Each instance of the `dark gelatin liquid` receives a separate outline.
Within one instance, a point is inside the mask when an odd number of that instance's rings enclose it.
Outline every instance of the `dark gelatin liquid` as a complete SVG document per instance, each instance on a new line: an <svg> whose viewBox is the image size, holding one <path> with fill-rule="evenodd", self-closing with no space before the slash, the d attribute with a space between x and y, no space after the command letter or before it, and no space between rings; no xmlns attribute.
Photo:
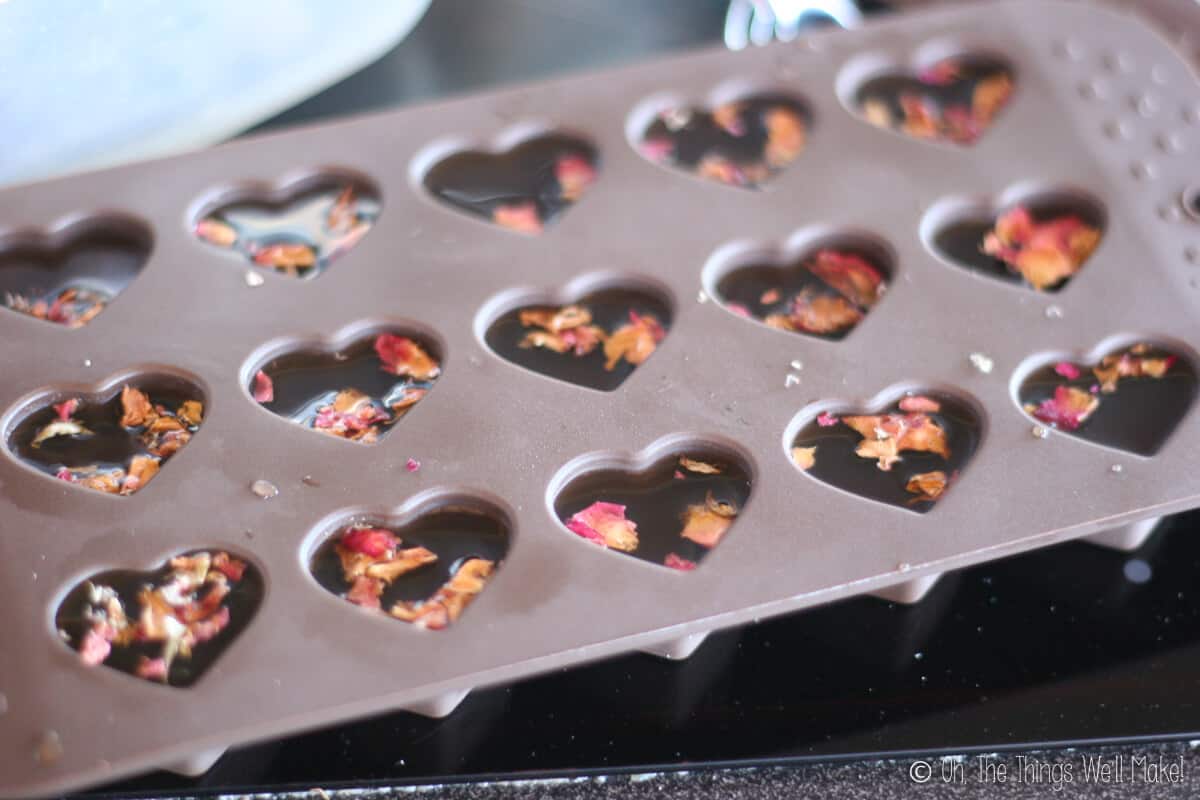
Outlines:
<svg viewBox="0 0 1200 800"><path fill-rule="evenodd" d="M395 388L410 384L419 386L432 385L433 381L420 382L385 371L373 347L378 333L373 333L338 353L306 351L288 353L271 360L261 368L273 381L274 400L260 405L276 414L311 428L319 408L332 403L339 391L352 388L370 396L377 406L387 408L392 415L391 419L376 423L384 434L403 414L392 413L386 400ZM411 336L431 357L440 362L437 352L429 343ZM253 394L255 381L252 376L248 390Z"/></svg>
<svg viewBox="0 0 1200 800"><path fill-rule="evenodd" d="M13 430L9 439L10 450L21 460L50 475L55 475L60 467L77 468L96 466L104 470L117 467L127 470L132 457L149 452L139 437L143 428L127 429L120 424L123 413L119 390L105 403L89 402L83 398L72 418L91 431L91 435L77 436L56 436L45 440L35 447L31 443L44 427L57 419L56 410L48 406L23 419ZM168 382L160 385L130 384L147 394L152 404L161 405L173 413L187 400L204 400L199 391L182 386L180 382ZM160 459L164 465L173 454Z"/></svg>
<svg viewBox="0 0 1200 800"><path fill-rule="evenodd" d="M934 234L933 245L945 258L966 269L1015 284L1032 288L1019 271L1002 261L983 252L984 239L994 228L995 218L975 218L954 220ZM1060 216L1075 216L1087 225L1103 232L1104 222L1102 213L1090 203L1076 197L1060 196L1043 196L1023 201L1021 205L1029 211L1035 222L1043 223ZM1055 292L1065 287L1072 278L1068 277L1043 291Z"/></svg>
<svg viewBox="0 0 1200 800"><path fill-rule="evenodd" d="M507 553L509 538L509 526L495 514L469 507L449 506L420 517L401 530L372 520L362 520L365 526L387 529L401 539L400 549L422 546L436 554L438 561L420 567L398 578L385 588L381 600L384 613L396 603L421 601L430 597L453 576L457 568L467 559L480 558L492 561L497 567ZM339 537L347 528L343 527L321 544L314 553L310 562L310 571L320 585L335 595L343 596L352 586L345 581L336 546Z"/></svg>
<svg viewBox="0 0 1200 800"><path fill-rule="evenodd" d="M787 315L795 297L803 290L809 290L813 296L840 297L838 292L805 267L808 257L786 266L752 264L732 270L721 278L717 286L718 300L724 304L736 303L747 309L755 320L762 321L770 314ZM873 253L850 247L829 247L839 252L856 255L864 259L883 275L885 283L890 280L889 270L884 267ZM797 333L836 341L845 338L857 325L851 325L841 330L825 333L794 331ZM762 303L764 293L778 289L779 297L774 302ZM866 308L859 308L864 315L870 311Z"/></svg>
<svg viewBox="0 0 1200 800"><path fill-rule="evenodd" d="M1146 456L1155 454L1168 439L1174 428L1190 408L1197 395L1197 375L1189 360L1179 357L1162 378L1140 377L1124 377L1119 379L1115 392L1108 394L1098 391L1099 406L1072 434L1089 441ZM1086 391L1099 383L1090 368L1078 364L1081 374L1076 380L1069 380L1054 372L1054 365L1047 365L1029 375L1021 385L1018 395L1021 405L1036 404L1053 397L1057 386L1073 386ZM1143 355L1155 358L1170 355L1167 351L1153 348Z"/></svg>
<svg viewBox="0 0 1200 800"><path fill-rule="evenodd" d="M196 682L249 623L260 605L264 590L262 578L251 562L247 562L241 581L229 581L230 591L221 604L230 610L230 621L217 636L194 647L190 658L176 656L169 669L167 684L177 687L187 687ZM60 605L55 618L56 627L68 635L70 647L77 650L91 624L83 615L88 602L88 583L110 586L118 593L127 617L135 625L141 610L137 595L143 587L163 585L172 572L168 563L156 571L111 570L95 574L73 588ZM114 646L104 665L136 676L140 655L152 660L162 655L163 642L134 642L127 646ZM204 551L189 551L185 556ZM212 555L221 551L209 550Z"/></svg>
<svg viewBox="0 0 1200 800"><path fill-rule="evenodd" d="M900 452L900 459L887 471L878 469L878 459L859 457L855 451L863 438L856 431L840 421L841 416L855 416L859 414L839 414L838 425L821 427L815 418L802 429L792 443L793 447L817 446L814 465L806 472L812 477L856 495L922 513L932 509L936 501L924 500L913 502L919 495L905 490L909 481L914 475L939 470L946 474L948 481L945 491L950 492L982 439L980 421L972 409L954 397L937 393L919 393L941 403L940 412L926 414L944 430L950 458L945 459L935 453L906 451ZM880 413L902 413L896 403Z"/></svg>
<svg viewBox="0 0 1200 800"><path fill-rule="evenodd" d="M346 232L332 230L329 218L344 190L350 187L355 192L349 212L356 224L373 226L380 213L380 203L372 192L361 186L340 186L335 188L326 187L304 193L284 205L247 202L236 203L216 210L207 217L231 225L237 232L238 238L231 248L259 266L270 269L277 269L268 264L256 262L253 255L256 251L275 245L305 245L313 249L316 257L313 266L297 268L297 276L305 278L314 277L324 271L334 259L353 246L346 243Z"/></svg>
<svg viewBox="0 0 1200 800"><path fill-rule="evenodd" d="M524 327L520 321L520 310L555 308L551 306L524 306L505 313L490 325L485 336L486 344L500 356L518 365L560 380L603 391L614 391L637 368L623 358L615 364L611 371L605 369L606 360L602 344L586 356L576 356L573 352L559 353L540 347L521 348L519 344L527 333L543 329L534 326ZM630 321L630 310L642 316L651 315L668 331L671 323L671 310L665 301L651 294L627 289L613 288L594 292L584 296L572 304L587 308L592 314L592 323L611 334Z"/></svg>
<svg viewBox="0 0 1200 800"><path fill-rule="evenodd" d="M732 101L740 106L738 117L742 131L736 135L717 124L709 111L697 108L678 110L687 115L687 123L673 130L660 115L649 124L642 136L642 141L669 140L674 144L667 163L693 171L706 156L718 156L739 165L753 165L764 164L768 133L764 118L766 112L776 109L784 109L795 113L801 120L806 130L810 127L811 116L804 104L786 94L760 94Z"/></svg>
<svg viewBox="0 0 1200 800"><path fill-rule="evenodd" d="M741 514L752 492L749 473L738 460L721 453L697 451L679 454L663 460L644 473L634 475L615 471L601 471L584 474L565 487L556 498L554 505L556 514L564 524L575 514L597 502L608 502L626 506L626 518L636 523L639 545L630 555L660 565L672 553L699 564L710 550L681 536L684 526L684 515L690 505L704 506L709 492L716 500L733 504ZM724 467L721 474L709 475L689 472L678 465L678 455ZM734 517L721 542L734 534L738 519ZM683 478L675 478L677 470L683 474Z"/></svg>
<svg viewBox="0 0 1200 800"><path fill-rule="evenodd" d="M22 244L0 254L0 301L7 306L11 297L20 297L32 303L42 300L49 304L68 288L91 294L107 304L137 277L150 251L148 238L114 229L97 229L84 234L58 252Z"/></svg>
<svg viewBox="0 0 1200 800"><path fill-rule="evenodd" d="M1001 60L987 57L968 56L948 59L958 66L959 78L945 84L928 83L911 74L884 74L867 80L855 91L855 104L860 107L871 101L881 102L887 107L893 121L893 128L901 128L905 117L900 98L904 95L914 95L931 102L941 111L954 106L971 109L975 87L982 81L993 77L1006 75L1011 81L1014 77L1012 69Z"/></svg>
<svg viewBox="0 0 1200 800"><path fill-rule="evenodd" d="M427 190L440 199L463 210L490 220L498 207L533 202L543 223L549 222L573 202L563 196L556 174L556 166L560 159L574 157L583 159L595 169L598 159L596 150L581 139L562 134L550 134L525 141L505 153L466 151L453 154L434 165L424 176L423 182Z"/></svg>

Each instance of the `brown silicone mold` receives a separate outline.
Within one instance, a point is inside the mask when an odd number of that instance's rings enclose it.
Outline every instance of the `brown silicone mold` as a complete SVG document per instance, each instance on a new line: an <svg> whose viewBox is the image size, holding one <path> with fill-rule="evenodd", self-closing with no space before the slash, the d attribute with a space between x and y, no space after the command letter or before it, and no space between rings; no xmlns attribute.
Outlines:
<svg viewBox="0 0 1200 800"><path fill-rule="evenodd" d="M201 772L227 747L393 709L446 715L469 690L634 649L685 658L710 631L863 593L912 602L944 571L1077 537L1134 547L1153 517L1199 505L1200 427L1189 395L1166 439L1124 449L1055 429L1023 408L1026 380L1065 359L1086 369L1108 354L1144 341L1177 356L1171 367L1194 376L1200 332L1195 222L1161 213L1196 179L1178 167L1200 147L1200 85L1166 43L1133 19L1073 3L1019 0L889 19L854 32L832 32L749 52L698 52L640 66L233 143L214 150L0 191L0 271L16 244L70 248L73 219L137 236L139 266L113 303L81 330L2 312L0 600L8 621L0 654L0 797L53 794L160 767ZM237 557L255 578L247 618L178 686L105 668L87 666L58 633L58 607L84 579L118 569L159 576L168 558L201 550ZM172 378L204 400L203 425L144 490L123 498L81 489L20 461L15 433L30 416L79 393L103 398L125 381ZM867 497L797 468L791 448L819 415L876 414L913 394L948 397L974 426L974 449L933 506L915 509ZM437 383L370 447L313 432L254 401L256 372L289 353L356 354L362 336L385 330L418 339L439 362ZM736 464L748 487L726 497L701 480L686 500L721 516L737 500L736 522L689 572L601 548L561 524L581 486L603 497L606 474L626 493L682 455ZM1056 291L1040 291L950 264L930 233L960 212L996 212L1036 194L1094 201L1103 235L1083 267ZM488 334L498 319L522 305L571 303L605 291L631 291L663 319L646 327L654 352L602 385L559 379L537 365L503 357ZM444 631L355 608L310 567L332 534L355 525L382 525L444 557L400 601L432 597L464 557L488 560L486 587ZM921 141L867 123L853 102L861 82L972 52L1002 57L1016 92L971 145ZM721 280L755 261L788 270L822 242L855 241L881 260L887 290L839 310L856 323L840 337L803 335L738 315L722 295ZM240 202L266 214L349 182L370 205L350 216L309 218L342 233L327 269L268 268L193 235L198 221ZM708 163L705 175L648 161L638 144L665 97L677 106L714 109L713 124L784 126L790 138L777 168L753 187L721 185L746 164ZM542 180L510 184L512 209L471 204L471 182L437 180L441 197L430 193L429 171L459 152L510 153L524 140L562 133L586 152ZM715 110L744 96L785 96L803 103L803 147L797 155L795 120ZM481 514L504 541L485 554L437 537L454 514ZM668 551L646 521L643 540ZM809 324L792 308L787 325Z"/></svg>

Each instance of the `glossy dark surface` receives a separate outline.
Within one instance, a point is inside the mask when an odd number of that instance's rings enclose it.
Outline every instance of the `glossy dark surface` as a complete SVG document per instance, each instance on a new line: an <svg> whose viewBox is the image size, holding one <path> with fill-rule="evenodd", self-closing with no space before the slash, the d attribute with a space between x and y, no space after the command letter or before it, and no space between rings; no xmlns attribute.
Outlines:
<svg viewBox="0 0 1200 800"><path fill-rule="evenodd" d="M401 540L401 548L424 547L438 555L437 561L418 568L394 581L383 594L382 606L385 611L398 601L417 601L426 599L451 578L459 565L468 558L483 558L499 565L508 549L508 529L503 522L485 514L470 510L445 509L416 520L412 525L402 530L379 524L396 534ZM335 548L337 536L344 528L324 542L313 555L310 566L313 576L322 587L334 594L343 595L350 587L344 580L339 558Z"/></svg>
<svg viewBox="0 0 1200 800"><path fill-rule="evenodd" d="M721 470L719 474L704 474L679 467L676 458L669 458L642 474L632 475L608 470L586 474L568 484L555 500L554 506L559 519L565 521L595 502L613 503L626 506L625 517L637 524L638 546L630 555L661 565L671 553L698 564L709 553L707 548L680 535L685 526L684 518L690 506L704 508L709 495L717 502L731 504L739 514L750 500L751 486L748 472L735 461L721 454L696 451L685 453L688 457L709 463ZM737 535L737 517L717 546L729 546L726 540ZM564 529L564 535L577 535Z"/></svg>
<svg viewBox="0 0 1200 800"><path fill-rule="evenodd" d="M549 306L523 306L504 313L489 326L485 338L487 345L495 352L512 363L557 379L603 391L613 391L637 368L623 358L608 371L602 345L586 355L576 356L573 352L557 353L545 348L519 346L529 332L541 329L521 325L520 312L524 309L553 308ZM571 304L586 308L593 315L591 324L602 328L610 334L629 322L631 311L641 316L650 315L669 331L672 316L670 307L660 298L645 292L615 288L588 293Z"/></svg>
<svg viewBox="0 0 1200 800"><path fill-rule="evenodd" d="M945 491L951 491L980 442L981 428L976 414L962 402L950 396L937 393L924 393L941 404L940 412L928 414L930 419L944 430L950 455L947 459L936 453L907 451L900 453L900 460L887 471L879 469L877 459L860 457L854 452L864 437L842 422L826 427L813 420L799 432L792 445L796 447L816 446L815 463L807 472L808 476L857 495L923 513L932 509L935 503L927 500L916 501L920 495L906 491L908 480L918 474L940 470L950 479ZM902 413L893 404L884 413Z"/></svg>

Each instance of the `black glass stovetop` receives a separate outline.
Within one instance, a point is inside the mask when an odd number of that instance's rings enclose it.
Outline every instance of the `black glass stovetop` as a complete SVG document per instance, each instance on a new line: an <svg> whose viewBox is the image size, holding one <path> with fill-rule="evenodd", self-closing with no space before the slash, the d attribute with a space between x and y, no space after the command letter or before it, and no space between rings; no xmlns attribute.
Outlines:
<svg viewBox="0 0 1200 800"><path fill-rule="evenodd" d="M1200 511L1169 518L1141 549L1127 554L1073 542L946 576L917 606L902 606L864 597L710 636L688 661L674 663L644 655L631 655L502 687L476 691L448 718L436 721L401 712L229 753L206 776L191 780L161 772L94 792L120 794L261 790L373 782L437 782L465 776L594 771L801 758L830 758L891 752L993 750L1034 744L1197 736L1200 726Z"/></svg>

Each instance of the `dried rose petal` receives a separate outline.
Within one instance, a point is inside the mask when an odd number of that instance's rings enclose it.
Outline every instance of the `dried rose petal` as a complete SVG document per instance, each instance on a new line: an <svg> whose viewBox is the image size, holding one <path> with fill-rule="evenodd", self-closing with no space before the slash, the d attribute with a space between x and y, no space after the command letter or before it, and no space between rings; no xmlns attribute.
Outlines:
<svg viewBox="0 0 1200 800"><path fill-rule="evenodd" d="M440 375L440 366L419 344L409 337L386 333L377 336L374 345L374 349L380 360L384 371L400 376L408 376L418 380L430 380Z"/></svg>
<svg viewBox="0 0 1200 800"><path fill-rule="evenodd" d="M992 231L985 236L982 246L983 252L1003 261L1018 272L1038 291L1054 286L1077 272L1099 243L1101 231L1086 224L1076 215L1063 215L1038 223L1026 207L1018 206L999 216Z"/></svg>
<svg viewBox="0 0 1200 800"><path fill-rule="evenodd" d="M1157 379L1163 377L1177 361L1177 356L1173 354L1160 357L1151 357L1143 354L1149 351L1146 345L1135 345L1126 352L1119 354L1111 354L1103 358L1097 366L1093 368L1093 373L1100 382L1099 387L1102 392L1108 394L1115 391L1120 378L1131 377L1148 377Z"/></svg>
<svg viewBox="0 0 1200 800"><path fill-rule="evenodd" d="M565 524L568 529L580 536L603 546L631 553L638 545L637 524L625 517L626 506L602 501L597 501L572 516Z"/></svg>
<svg viewBox="0 0 1200 800"><path fill-rule="evenodd" d="M212 559L211 568L220 572L233 582L237 582L241 580L247 565L241 560L232 557L227 553L222 551L215 554Z"/></svg>
<svg viewBox="0 0 1200 800"><path fill-rule="evenodd" d="M398 551L392 559L371 564L364 569L367 577L377 579L389 584L399 577L438 560L436 554L426 548L418 546Z"/></svg>
<svg viewBox="0 0 1200 800"><path fill-rule="evenodd" d="M1054 366L1054 372L1061 376L1070 380L1074 380L1080 377L1081 371L1078 366L1068 362L1060 362Z"/></svg>
<svg viewBox="0 0 1200 800"><path fill-rule="evenodd" d="M381 528L351 528L342 533L338 541L339 546L349 551L362 554L374 558L380 558L395 550L401 540L391 531Z"/></svg>
<svg viewBox="0 0 1200 800"><path fill-rule="evenodd" d="M831 427L839 423L839 418L826 411L824 411L817 415L816 420L820 427Z"/></svg>
<svg viewBox="0 0 1200 800"><path fill-rule="evenodd" d="M981 125L985 126L991 123L997 113L1007 102L1011 96L1013 89L1013 82L1007 74L1000 73L981 80L974 88L972 98L972 110L975 117Z"/></svg>
<svg viewBox="0 0 1200 800"><path fill-rule="evenodd" d="M420 470L421 466L421 462L411 457L407 459L405 467L408 472L414 473Z"/></svg>
<svg viewBox="0 0 1200 800"><path fill-rule="evenodd" d="M254 379L253 398L257 403L269 403L274 401L274 389L272 379L263 370L259 370L256 374Z"/></svg>
<svg viewBox="0 0 1200 800"><path fill-rule="evenodd" d="M909 412L916 412L937 413L941 407L939 402L926 396L917 395L905 396L900 400L898 406L902 411Z"/></svg>
<svg viewBox="0 0 1200 800"><path fill-rule="evenodd" d="M728 302L725 307L734 313L744 317L751 317L753 316L750 310L743 304L735 302Z"/></svg>
<svg viewBox="0 0 1200 800"><path fill-rule="evenodd" d="M196 223L194 232L197 237L212 244L223 247L230 247L238 240L238 233L232 226L218 219L210 217Z"/></svg>
<svg viewBox="0 0 1200 800"><path fill-rule="evenodd" d="M492 216L495 223L501 226L518 232L530 234L540 234L544 228L536 205L530 200L522 203L512 204L501 204L495 207Z"/></svg>
<svg viewBox="0 0 1200 800"><path fill-rule="evenodd" d="M784 330L805 332L826 335L838 333L854 326L863 318L862 312L842 296L816 295L806 289L794 297L788 314L770 314L763 320L767 325Z"/></svg>
<svg viewBox="0 0 1200 800"><path fill-rule="evenodd" d="M906 491L918 495L910 502L935 501L942 495L947 485L947 474L941 470L937 470L913 475L906 484Z"/></svg>
<svg viewBox="0 0 1200 800"><path fill-rule="evenodd" d="M917 74L918 80L929 85L942 86L951 84L960 77L961 71L958 61L954 59L944 59L920 70Z"/></svg>
<svg viewBox="0 0 1200 800"><path fill-rule="evenodd" d="M697 568L697 564L693 561L683 558L677 554L672 552L667 555L664 561L664 566L681 571L691 571Z"/></svg>
<svg viewBox="0 0 1200 800"><path fill-rule="evenodd" d="M864 458L876 459L878 468L886 472L897 462L904 451L930 452L949 460L950 454L945 431L938 423L921 412L909 412L904 414L866 415L856 415L843 417L842 421L863 437L856 450L856 454Z"/></svg>
<svg viewBox="0 0 1200 800"><path fill-rule="evenodd" d="M660 163L669 160L674 151L674 144L669 138L654 138L645 140L640 144L639 149L643 156L652 161Z"/></svg>
<svg viewBox="0 0 1200 800"><path fill-rule="evenodd" d="M793 463L802 470L806 470L811 469L814 465L817 446L801 447L797 446L792 448L791 453Z"/></svg>
<svg viewBox="0 0 1200 800"><path fill-rule="evenodd" d="M252 260L257 264L271 267L290 274L315 266L317 259L316 251L311 245L304 243L279 243L259 247L255 244L251 253Z"/></svg>
<svg viewBox="0 0 1200 800"><path fill-rule="evenodd" d="M469 558L462 563L448 582L426 601L416 603L404 602L396 603L388 612L394 617L410 622L416 626L432 630L440 630L458 619L466 608L482 591L494 572L495 564L489 560L478 558Z"/></svg>
<svg viewBox="0 0 1200 800"><path fill-rule="evenodd" d="M384 584L381 580L360 575L354 581L345 598L350 602L365 608L381 609L381 600Z"/></svg>
<svg viewBox="0 0 1200 800"><path fill-rule="evenodd" d="M604 352L606 359L605 369L611 371L622 358L629 364L636 366L645 362L656 349L665 336L665 330L655 317L648 314L642 316L631 310L629 314L630 322L622 326L612 333L604 343Z"/></svg>
<svg viewBox="0 0 1200 800"><path fill-rule="evenodd" d="M797 158L805 146L806 134L804 121L799 114L787 108L778 107L767 110L764 114L763 119L767 132L767 142L764 149L764 157L767 164L776 169L781 168Z"/></svg>
<svg viewBox="0 0 1200 800"><path fill-rule="evenodd" d="M679 457L678 462L681 467L690 472L701 474L721 474L724 470L721 466L689 457L685 455Z"/></svg>
<svg viewBox="0 0 1200 800"><path fill-rule="evenodd" d="M143 455L136 455L131 460L129 470L121 484L120 494L129 495L139 490L155 476L160 468L159 458Z"/></svg>
<svg viewBox="0 0 1200 800"><path fill-rule="evenodd" d="M203 405L200 401L188 400L181 404L176 413L176 417L187 426L193 428L199 426L203 419Z"/></svg>
<svg viewBox="0 0 1200 800"><path fill-rule="evenodd" d="M903 131L914 138L923 139L936 139L940 133L937 110L921 96L905 93L898 98L904 117L902 127Z"/></svg>
<svg viewBox="0 0 1200 800"><path fill-rule="evenodd" d="M111 643L100 628L94 626L87 631L82 640L78 650L80 659L85 665L93 666L103 663L111 653L112 648Z"/></svg>
<svg viewBox="0 0 1200 800"><path fill-rule="evenodd" d="M1074 431L1093 414L1100 404L1099 397L1076 387L1060 386L1055 389L1053 398L1046 399L1030 411L1036 419L1052 425L1063 430Z"/></svg>
<svg viewBox="0 0 1200 800"><path fill-rule="evenodd" d="M706 548L715 547L731 526L738 512L737 507L731 503L717 500L710 491L706 494L705 503L689 505L683 515L684 528L680 535Z"/></svg>
<svg viewBox="0 0 1200 800"><path fill-rule="evenodd" d="M60 403L52 405L57 417L60 421L66 421L70 419L78 408L80 401L78 398L71 398Z"/></svg>
<svg viewBox="0 0 1200 800"><path fill-rule="evenodd" d="M121 401L123 413L120 424L127 428L140 427L154 420L158 416L146 393L127 385L122 388Z"/></svg>
<svg viewBox="0 0 1200 800"><path fill-rule="evenodd" d="M842 251L826 249L820 251L805 266L810 271L852 303L861 308L870 308L879 300L884 289L884 279L882 273L860 255Z"/></svg>
<svg viewBox="0 0 1200 800"><path fill-rule="evenodd" d="M760 296L759 301L761 305L771 305L778 302L781 298L781 294L780 290L776 288L765 290Z"/></svg>
<svg viewBox="0 0 1200 800"><path fill-rule="evenodd" d="M56 420L40 428L31 442L31 446L37 448L47 440L61 436L90 436L92 432L78 421L71 419L66 421Z"/></svg>
<svg viewBox="0 0 1200 800"><path fill-rule="evenodd" d="M357 217L355 206L356 200L353 187L346 186L338 196L328 212L326 218L326 224L330 231L336 233L346 233L353 227Z"/></svg>
<svg viewBox="0 0 1200 800"><path fill-rule="evenodd" d="M559 158L555 165L555 176L560 188L562 199L575 202L594 181L596 177L596 172L593 166L586 158L575 155L568 155Z"/></svg>
<svg viewBox="0 0 1200 800"><path fill-rule="evenodd" d="M165 658L157 658L151 659L141 654L138 664L135 669L135 674L139 677L148 680L153 680L167 682L169 667Z"/></svg>

